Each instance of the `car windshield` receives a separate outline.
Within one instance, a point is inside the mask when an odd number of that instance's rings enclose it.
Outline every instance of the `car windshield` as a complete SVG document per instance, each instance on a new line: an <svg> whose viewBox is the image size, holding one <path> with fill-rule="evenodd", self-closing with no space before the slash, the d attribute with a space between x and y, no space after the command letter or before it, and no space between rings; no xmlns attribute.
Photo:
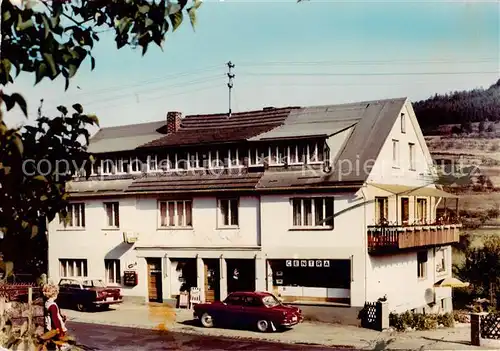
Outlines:
<svg viewBox="0 0 500 351"><path fill-rule="evenodd" d="M89 288L94 287L100 287L105 288L106 286L102 280L100 279L94 279L92 280L87 280L83 281L83 287Z"/></svg>
<svg viewBox="0 0 500 351"><path fill-rule="evenodd" d="M262 301L265 306L268 307L274 307L280 305L280 301L275 297L272 295L268 295L264 297L263 297Z"/></svg>

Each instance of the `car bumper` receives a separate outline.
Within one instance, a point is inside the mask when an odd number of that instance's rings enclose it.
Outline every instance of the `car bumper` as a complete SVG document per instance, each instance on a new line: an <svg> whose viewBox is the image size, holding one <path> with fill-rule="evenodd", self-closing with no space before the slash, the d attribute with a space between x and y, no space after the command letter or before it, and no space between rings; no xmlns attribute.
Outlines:
<svg viewBox="0 0 500 351"><path fill-rule="evenodd" d="M107 300L101 301L97 301L93 302L94 305L99 306L107 305L118 304L123 302L123 299L118 299L120 300L116 300L106 301Z"/></svg>
<svg viewBox="0 0 500 351"><path fill-rule="evenodd" d="M289 327L294 326L302 322L303 321L303 317L299 317L295 320L288 320L281 323L281 326L285 327Z"/></svg>

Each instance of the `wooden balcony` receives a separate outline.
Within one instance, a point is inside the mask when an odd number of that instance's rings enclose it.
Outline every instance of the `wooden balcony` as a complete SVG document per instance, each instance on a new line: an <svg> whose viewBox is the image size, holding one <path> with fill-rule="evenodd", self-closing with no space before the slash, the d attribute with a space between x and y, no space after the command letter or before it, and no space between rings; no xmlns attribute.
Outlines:
<svg viewBox="0 0 500 351"><path fill-rule="evenodd" d="M368 226L368 250L371 255L382 255L390 253L394 253L399 251L443 245L455 243L459 241L459 232L462 224L449 224L445 225L426 225L400 226L394 225Z"/></svg>

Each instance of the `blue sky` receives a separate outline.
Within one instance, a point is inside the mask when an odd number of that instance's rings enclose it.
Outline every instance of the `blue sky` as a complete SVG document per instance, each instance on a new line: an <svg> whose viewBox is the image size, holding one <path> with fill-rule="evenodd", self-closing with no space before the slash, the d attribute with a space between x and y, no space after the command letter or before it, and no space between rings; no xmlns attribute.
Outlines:
<svg viewBox="0 0 500 351"><path fill-rule="evenodd" d="M103 36L93 52L97 62L95 71L90 71L90 64L83 65L65 94L63 80L46 81L34 87L34 76L22 74L11 89L23 93L30 105L30 119L34 118L38 101L43 97L46 114L53 113L57 105L81 102L87 112L98 114L102 126L129 124L164 119L167 111L180 111L185 114L226 112L228 108L227 80L225 63L230 60L236 65L232 106L234 112L271 106L314 105L406 96L415 101L438 93L489 86L499 79L500 59L500 4L494 1L339 1L311 0L298 4L293 0L266 1L208 0L199 8L196 31L186 22L174 33L170 33L165 43L163 53L158 47L150 47L145 57L141 57L141 52L127 47L117 51L110 31ZM17 110L7 115L7 121L11 126L25 121Z"/></svg>

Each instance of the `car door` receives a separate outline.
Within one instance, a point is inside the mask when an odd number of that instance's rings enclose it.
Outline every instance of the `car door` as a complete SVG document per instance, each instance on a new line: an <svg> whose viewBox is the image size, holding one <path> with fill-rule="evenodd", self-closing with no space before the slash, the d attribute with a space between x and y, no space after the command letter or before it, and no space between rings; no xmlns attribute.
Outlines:
<svg viewBox="0 0 500 351"><path fill-rule="evenodd" d="M224 324L229 325L240 325L244 320L242 319L243 315L243 305L242 296L235 294L231 294L224 300L224 304L219 307L217 312L217 316L214 316L215 318Z"/></svg>
<svg viewBox="0 0 500 351"><path fill-rule="evenodd" d="M267 318L262 301L258 298L254 296L245 296L243 300L243 307L241 313L241 317L245 322L246 325L255 325L256 322L261 319L267 319Z"/></svg>

